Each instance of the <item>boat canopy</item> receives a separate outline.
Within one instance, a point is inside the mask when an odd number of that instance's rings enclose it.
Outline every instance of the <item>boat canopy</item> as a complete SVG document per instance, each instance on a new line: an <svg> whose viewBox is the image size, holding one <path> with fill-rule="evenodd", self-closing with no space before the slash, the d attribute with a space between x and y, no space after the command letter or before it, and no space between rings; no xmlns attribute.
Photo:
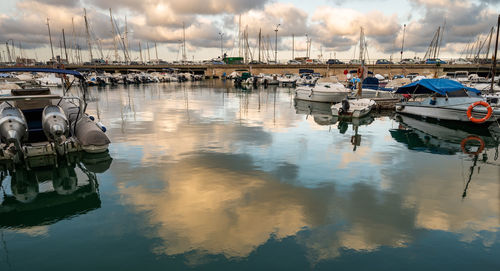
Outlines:
<svg viewBox="0 0 500 271"><path fill-rule="evenodd" d="M437 93L441 95L445 96L450 93L462 90L473 92L477 94L482 94L478 89L466 87L459 82L447 79L422 79L420 80L401 87L399 87L396 93L401 94L428 94Z"/></svg>
<svg viewBox="0 0 500 271"><path fill-rule="evenodd" d="M65 74L72 75L80 79L84 79L83 75L79 72L77 71L61 69L41 68L18 67L17 67L15 68L0 68L0 73L3 72L31 72L50 73Z"/></svg>

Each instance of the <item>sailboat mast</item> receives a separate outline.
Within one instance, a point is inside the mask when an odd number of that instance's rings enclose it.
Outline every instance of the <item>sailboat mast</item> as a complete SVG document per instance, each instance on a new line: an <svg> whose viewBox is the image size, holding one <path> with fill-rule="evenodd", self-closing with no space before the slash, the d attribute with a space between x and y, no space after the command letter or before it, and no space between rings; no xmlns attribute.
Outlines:
<svg viewBox="0 0 500 271"><path fill-rule="evenodd" d="M261 61L261 29L259 29L258 44L258 55L259 53L258 60L260 64Z"/></svg>
<svg viewBox="0 0 500 271"><path fill-rule="evenodd" d="M150 54L149 42L147 42L147 48L148 58L148 62L150 62L151 61Z"/></svg>
<svg viewBox="0 0 500 271"><path fill-rule="evenodd" d="M156 61L159 61L157 48L157 44L155 41L155 47Z"/></svg>
<svg viewBox="0 0 500 271"><path fill-rule="evenodd" d="M114 49L115 61L119 62L118 61L118 52L116 40L116 32L113 21L112 12L111 7L109 10L110 15L110 19L112 31L113 41Z"/></svg>
<svg viewBox="0 0 500 271"><path fill-rule="evenodd" d="M492 27L489 35L488 42L487 50L486 54L485 59L488 59L489 54L491 45L491 42L494 30L494 27Z"/></svg>
<svg viewBox="0 0 500 271"><path fill-rule="evenodd" d="M185 25L183 21L183 54L182 58L183 56L183 61L186 61L187 59L186 52L186 48L185 33Z"/></svg>
<svg viewBox="0 0 500 271"><path fill-rule="evenodd" d="M294 34L292 34L292 60L294 60L295 59L294 54Z"/></svg>
<svg viewBox="0 0 500 271"><path fill-rule="evenodd" d="M140 41L139 42L139 47L140 57L141 63L144 63L142 53L142 49Z"/></svg>
<svg viewBox="0 0 500 271"><path fill-rule="evenodd" d="M242 53L241 40L242 39L241 36L241 13L239 16L238 33L238 45L239 55L237 56L242 57Z"/></svg>
<svg viewBox="0 0 500 271"><path fill-rule="evenodd" d="M76 36L74 24L74 19L72 16L72 38L71 55L73 64L75 62L79 62L78 57L79 56L75 56L75 51L77 55L76 44ZM76 61L75 60L76 57Z"/></svg>
<svg viewBox="0 0 500 271"><path fill-rule="evenodd" d="M63 41L64 49L65 53L66 61L69 62L67 49L66 44L65 34L64 29L62 29Z"/></svg>
<svg viewBox="0 0 500 271"><path fill-rule="evenodd" d="M54 59L54 55L52 41L50 27L49 22L49 18L47 18L47 24L49 36L50 46L51 50L52 60Z"/></svg>
<svg viewBox="0 0 500 271"><path fill-rule="evenodd" d="M84 18L86 30L87 40L88 46L90 57L90 62L92 62L93 58L92 49L92 45L90 35L88 23L86 11L85 7L84 10Z"/></svg>
<svg viewBox="0 0 500 271"><path fill-rule="evenodd" d="M497 52L498 48L499 30L500 26L500 15L498 16L497 27L497 32L495 46L494 57L493 55L492 72L491 87L490 91L492 92L494 91L493 86L494 88L494 80L496 73Z"/></svg>

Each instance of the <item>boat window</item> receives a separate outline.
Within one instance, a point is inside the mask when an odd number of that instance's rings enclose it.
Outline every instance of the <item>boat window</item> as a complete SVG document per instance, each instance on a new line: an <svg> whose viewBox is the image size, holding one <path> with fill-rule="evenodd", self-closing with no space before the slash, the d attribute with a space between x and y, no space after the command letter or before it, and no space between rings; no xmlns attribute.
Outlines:
<svg viewBox="0 0 500 271"><path fill-rule="evenodd" d="M330 88L330 85L325 85L326 88Z"/></svg>
<svg viewBox="0 0 500 271"><path fill-rule="evenodd" d="M460 90L454 91L452 92L448 92L447 95L449 97L467 97L468 95L466 91L464 90L466 89L462 89Z"/></svg>

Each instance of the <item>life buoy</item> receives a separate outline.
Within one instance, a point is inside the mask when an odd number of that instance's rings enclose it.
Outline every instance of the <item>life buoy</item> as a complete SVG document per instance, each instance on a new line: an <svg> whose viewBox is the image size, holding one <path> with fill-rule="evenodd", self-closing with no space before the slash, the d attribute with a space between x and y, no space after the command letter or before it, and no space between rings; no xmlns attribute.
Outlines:
<svg viewBox="0 0 500 271"><path fill-rule="evenodd" d="M462 151L466 154L477 155L481 153L484 149L485 148L485 144L483 140L479 137L475 136L468 136L461 141L461 147ZM480 145L479 149L475 152L470 152L465 149L467 142L469 142L470 141L476 141L480 143Z"/></svg>
<svg viewBox="0 0 500 271"><path fill-rule="evenodd" d="M493 111L492 107L486 102L484 101L479 101L474 103L469 106L467 112L467 116L470 121L474 123L483 123L487 121L492 115ZM475 119L477 118L472 117L472 111L474 107L479 106L479 105L483 106L487 108L487 112L486 116L480 119Z"/></svg>

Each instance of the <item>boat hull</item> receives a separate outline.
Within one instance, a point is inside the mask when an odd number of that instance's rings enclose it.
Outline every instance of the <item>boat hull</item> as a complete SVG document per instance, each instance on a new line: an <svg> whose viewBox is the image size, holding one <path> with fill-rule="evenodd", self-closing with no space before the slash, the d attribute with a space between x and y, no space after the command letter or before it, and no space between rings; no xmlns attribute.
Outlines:
<svg viewBox="0 0 500 271"><path fill-rule="evenodd" d="M343 98L344 100L349 94L349 92L333 92L315 91L311 89L297 89L295 93L295 98L298 99L302 100L319 102L336 103L341 102Z"/></svg>
<svg viewBox="0 0 500 271"><path fill-rule="evenodd" d="M472 123L469 119L467 115L467 109L458 108L452 107L437 107L416 105L402 104L396 104L396 111L397 113L423 117L428 118L432 118L440 120L448 120L453 121L468 122ZM493 114L495 115L491 117L485 122L492 122L496 120L495 116L500 118L500 109L495 109ZM486 117L486 112L478 112L474 111L472 114L473 117L479 119Z"/></svg>

